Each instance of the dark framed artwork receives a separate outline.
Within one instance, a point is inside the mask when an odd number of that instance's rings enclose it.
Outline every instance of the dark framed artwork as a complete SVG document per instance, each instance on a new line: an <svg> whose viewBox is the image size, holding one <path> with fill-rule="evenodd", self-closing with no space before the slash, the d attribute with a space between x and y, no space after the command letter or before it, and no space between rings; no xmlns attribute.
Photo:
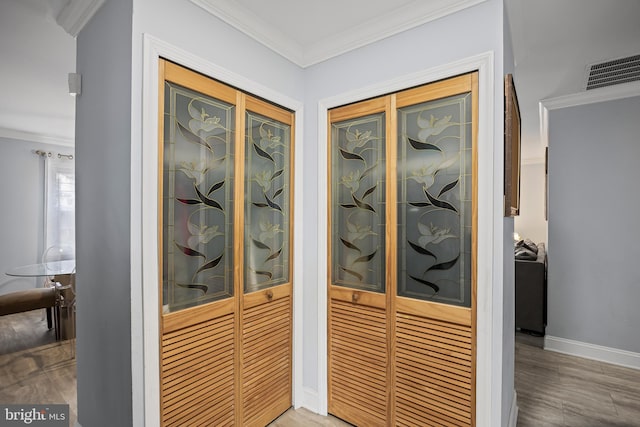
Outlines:
<svg viewBox="0 0 640 427"><path fill-rule="evenodd" d="M505 156L504 163L504 216L509 217L518 216L520 209L520 193L521 135L520 131L521 125L520 112L512 74L506 74L504 81L505 102L504 137L504 152Z"/></svg>

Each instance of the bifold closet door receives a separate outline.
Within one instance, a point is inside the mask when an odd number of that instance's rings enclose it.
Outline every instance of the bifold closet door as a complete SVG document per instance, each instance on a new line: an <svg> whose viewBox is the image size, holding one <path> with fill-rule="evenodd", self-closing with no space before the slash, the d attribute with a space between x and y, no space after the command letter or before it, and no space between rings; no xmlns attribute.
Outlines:
<svg viewBox="0 0 640 427"><path fill-rule="evenodd" d="M160 60L159 237L159 255L162 299L159 314L161 321L160 353L161 419L164 426L203 425L230 426L265 425L291 406L291 314L292 310L291 259L292 209L291 171L293 114L173 63Z"/></svg>
<svg viewBox="0 0 640 427"><path fill-rule="evenodd" d="M475 402L475 313L477 201L476 178L477 74L473 73L398 93L396 99L398 125L396 142L397 180L397 231L395 244L397 255L393 326L394 334L393 361L395 425L412 426L474 426Z"/></svg>
<svg viewBox="0 0 640 427"><path fill-rule="evenodd" d="M386 215L385 192L387 134L391 132L387 97L331 110L329 114L330 155L329 246L330 255L328 297L329 371L329 389L328 402L329 412L356 425L383 425L389 409L389 394L388 376L389 362L388 305L385 286L386 281L385 219Z"/></svg>
<svg viewBox="0 0 640 427"><path fill-rule="evenodd" d="M293 131L294 122L292 113L247 96L245 104L245 157L243 174L245 178L244 201L244 266L243 297L241 303L241 364L242 380L241 399L243 411L242 426L264 426L289 408L292 401L292 254L293 206L291 202L292 188Z"/></svg>
<svg viewBox="0 0 640 427"><path fill-rule="evenodd" d="M475 398L475 315L476 181L477 73L472 73L329 111L330 156L329 245L328 292L329 412L356 425L457 426L474 426Z"/></svg>

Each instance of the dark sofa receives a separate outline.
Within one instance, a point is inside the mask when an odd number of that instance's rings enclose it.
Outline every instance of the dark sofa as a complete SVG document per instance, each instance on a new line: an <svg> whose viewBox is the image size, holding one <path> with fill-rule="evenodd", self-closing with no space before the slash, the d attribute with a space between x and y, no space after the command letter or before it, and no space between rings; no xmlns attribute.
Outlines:
<svg viewBox="0 0 640 427"><path fill-rule="evenodd" d="M547 260L546 249L544 243L537 243L537 258L534 260L515 260L515 320L516 328L524 332L542 336L545 334L545 330L547 319Z"/></svg>

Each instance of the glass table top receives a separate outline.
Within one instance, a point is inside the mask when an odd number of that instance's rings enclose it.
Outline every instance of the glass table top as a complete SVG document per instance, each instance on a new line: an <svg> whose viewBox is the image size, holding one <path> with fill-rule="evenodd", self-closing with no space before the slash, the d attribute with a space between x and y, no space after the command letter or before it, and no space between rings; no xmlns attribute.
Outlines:
<svg viewBox="0 0 640 427"><path fill-rule="evenodd" d="M74 273L75 267L75 260L65 260L63 261L55 261L44 263L26 265L15 267L7 271L6 274L10 276L23 277L37 277L61 275L71 274Z"/></svg>

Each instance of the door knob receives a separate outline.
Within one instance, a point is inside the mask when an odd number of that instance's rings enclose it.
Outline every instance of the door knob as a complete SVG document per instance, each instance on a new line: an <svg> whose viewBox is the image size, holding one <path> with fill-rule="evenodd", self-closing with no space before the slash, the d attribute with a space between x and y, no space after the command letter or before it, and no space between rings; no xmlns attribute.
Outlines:
<svg viewBox="0 0 640 427"><path fill-rule="evenodd" d="M273 298L273 294L272 290L268 290L266 293L266 296L269 301L271 301Z"/></svg>
<svg viewBox="0 0 640 427"><path fill-rule="evenodd" d="M359 293L354 292L352 295L352 302L357 303L359 299L360 296Z"/></svg>

